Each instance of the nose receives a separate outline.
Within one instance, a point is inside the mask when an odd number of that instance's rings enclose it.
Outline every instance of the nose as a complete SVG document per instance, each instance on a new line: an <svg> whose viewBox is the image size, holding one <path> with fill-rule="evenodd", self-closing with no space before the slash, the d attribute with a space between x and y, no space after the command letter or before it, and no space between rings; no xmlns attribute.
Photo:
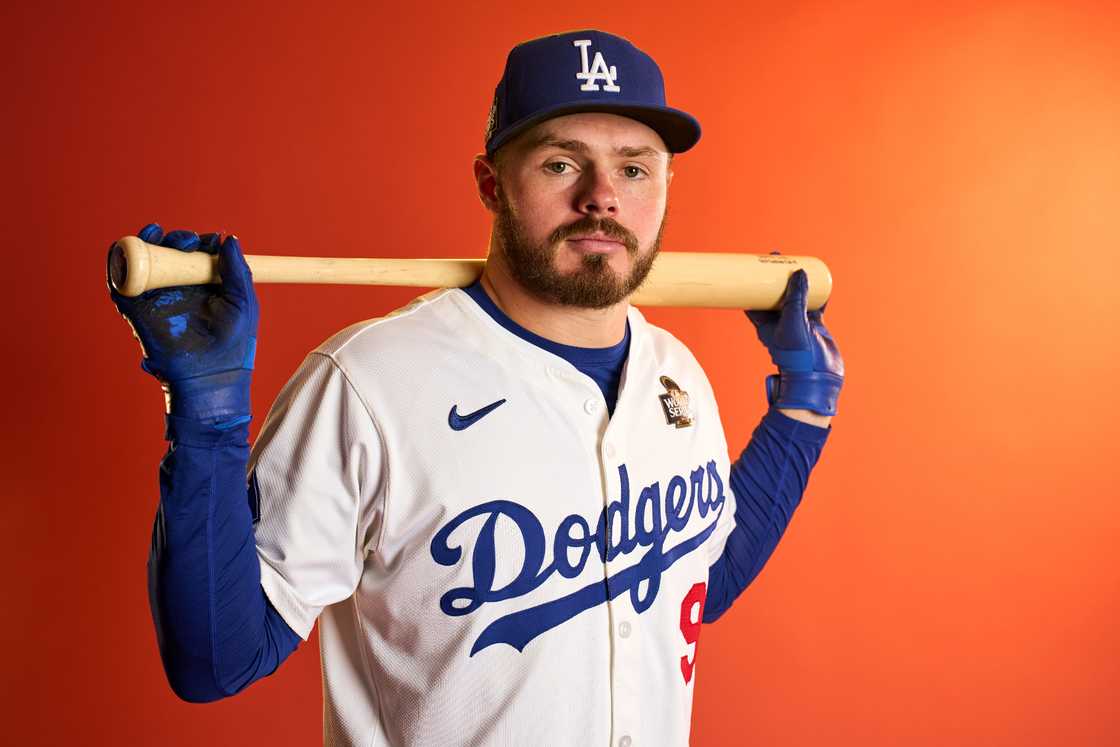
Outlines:
<svg viewBox="0 0 1120 747"><path fill-rule="evenodd" d="M577 197L577 206L578 211L587 215L597 215L601 217L615 217L619 211L619 198L609 174L599 167L585 169Z"/></svg>

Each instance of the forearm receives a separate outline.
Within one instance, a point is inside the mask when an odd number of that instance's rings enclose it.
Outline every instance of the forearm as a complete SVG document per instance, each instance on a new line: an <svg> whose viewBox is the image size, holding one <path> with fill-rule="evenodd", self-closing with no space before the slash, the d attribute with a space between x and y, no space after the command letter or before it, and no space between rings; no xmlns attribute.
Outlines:
<svg viewBox="0 0 1120 747"><path fill-rule="evenodd" d="M826 429L830 427L832 416L821 415L806 409L793 409L777 408L779 412L795 420Z"/></svg>
<svg viewBox="0 0 1120 747"><path fill-rule="evenodd" d="M809 476L819 457L829 431L772 410L761 421L743 452L731 469L730 481L735 500L735 525L728 537L722 556L709 570L708 594L704 609L704 622L712 622L722 615L760 572L778 544L802 498Z"/></svg>
<svg viewBox="0 0 1120 747"><path fill-rule="evenodd" d="M260 573L245 475L249 451L247 422L225 430L174 417L168 417L169 449L160 466L160 503L156 517L148 569L150 602L162 658L171 687L181 698L194 702L210 701L236 693L260 677L269 675L300 641L270 606L260 585Z"/></svg>

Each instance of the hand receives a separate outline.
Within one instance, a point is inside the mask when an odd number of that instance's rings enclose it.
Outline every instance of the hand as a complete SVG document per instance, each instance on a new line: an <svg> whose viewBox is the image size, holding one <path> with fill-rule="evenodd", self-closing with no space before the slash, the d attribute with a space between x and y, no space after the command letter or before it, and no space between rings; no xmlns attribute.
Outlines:
<svg viewBox="0 0 1120 747"><path fill-rule="evenodd" d="M823 415L831 416L837 413L837 401L844 379L844 364L838 349L821 318L827 303L819 310L807 312L808 277L804 270L798 270L790 276L783 298L781 311L745 311L746 315L755 326L759 339L767 348L780 373L766 378L767 397L770 404L783 409L805 409Z"/></svg>
<svg viewBox="0 0 1120 747"><path fill-rule="evenodd" d="M131 327L143 350L142 368L160 381L168 395L168 413L217 425L249 420L249 386L255 353L259 309L249 269L241 253L238 239L230 234L221 240L218 233L199 235L191 231L176 230L165 235L158 224L148 224L137 234L142 240L188 252L200 250L217 255L222 284L171 287L148 291L134 298L122 296L109 285L111 299Z"/></svg>

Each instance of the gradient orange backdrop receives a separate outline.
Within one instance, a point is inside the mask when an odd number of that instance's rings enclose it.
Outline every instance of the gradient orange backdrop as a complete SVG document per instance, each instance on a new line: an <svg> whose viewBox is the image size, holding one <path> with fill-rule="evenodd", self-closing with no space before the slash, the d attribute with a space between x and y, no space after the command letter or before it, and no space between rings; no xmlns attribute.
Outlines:
<svg viewBox="0 0 1120 747"><path fill-rule="evenodd" d="M160 389L138 368L138 347L108 300L101 276L107 244L145 224L238 232L248 253L378 256L482 256L490 222L474 193L470 167L506 51L516 41L554 31L593 26L623 34L653 54L666 72L670 103L694 113L705 127L699 147L677 160L665 249L810 253L830 263L836 286L825 317L846 359L848 375L832 435L787 535L760 577L724 618L701 635L692 735L694 745L1103 745L1120 743L1115 693L1120 685L1120 518L1116 466L1120 216L1120 14L1115 3L888 3L654 3L617 0L528 11L514 5L215 3L33 3L5 11L4 222L10 272L4 318L4 488L3 741L12 744L317 744L322 738L317 638L306 644L274 675L224 703L191 706L175 699L162 674L148 607L145 567L163 445ZM261 286L262 328L254 395L256 422L306 352L341 326L390 311L417 293L412 290ZM763 412L768 359L742 313L648 309L647 316L688 343L709 372L736 455Z"/></svg>

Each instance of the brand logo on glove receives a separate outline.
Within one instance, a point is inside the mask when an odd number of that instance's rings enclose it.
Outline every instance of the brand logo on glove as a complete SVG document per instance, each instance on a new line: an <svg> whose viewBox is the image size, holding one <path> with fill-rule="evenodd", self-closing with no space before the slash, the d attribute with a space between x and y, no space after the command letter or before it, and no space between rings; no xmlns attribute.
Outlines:
<svg viewBox="0 0 1120 747"><path fill-rule="evenodd" d="M442 566L455 566L463 561L463 546L470 548L471 586L452 588L440 597L440 609L450 617L470 614L486 604L517 599L536 590L557 574L565 580L580 577L594 549L598 558L588 584L564 596L498 617L476 638L469 655L501 642L522 651L533 639L585 611L627 592L635 612L641 614L653 604L659 591L662 574L676 562L704 544L715 528L727 500L714 459L683 475L672 475L662 496L661 480L643 487L632 509L627 466L619 465L620 497L604 508L594 525L577 513L563 518L551 539L551 562L545 565L547 542L543 525L531 510L511 500L492 500L467 509L443 526L432 539L430 549L433 559ZM633 554L640 548L648 548L636 562L604 579L599 571L600 564ZM666 549L668 537L685 532L694 514L711 520L691 536ZM510 564L520 561L513 580L506 584L496 583L496 576L510 577Z"/></svg>
<svg viewBox="0 0 1120 747"><path fill-rule="evenodd" d="M668 376L661 376L659 380L668 392L659 396L668 425L674 425L678 429L693 425L693 414L691 410L690 395L685 392Z"/></svg>

